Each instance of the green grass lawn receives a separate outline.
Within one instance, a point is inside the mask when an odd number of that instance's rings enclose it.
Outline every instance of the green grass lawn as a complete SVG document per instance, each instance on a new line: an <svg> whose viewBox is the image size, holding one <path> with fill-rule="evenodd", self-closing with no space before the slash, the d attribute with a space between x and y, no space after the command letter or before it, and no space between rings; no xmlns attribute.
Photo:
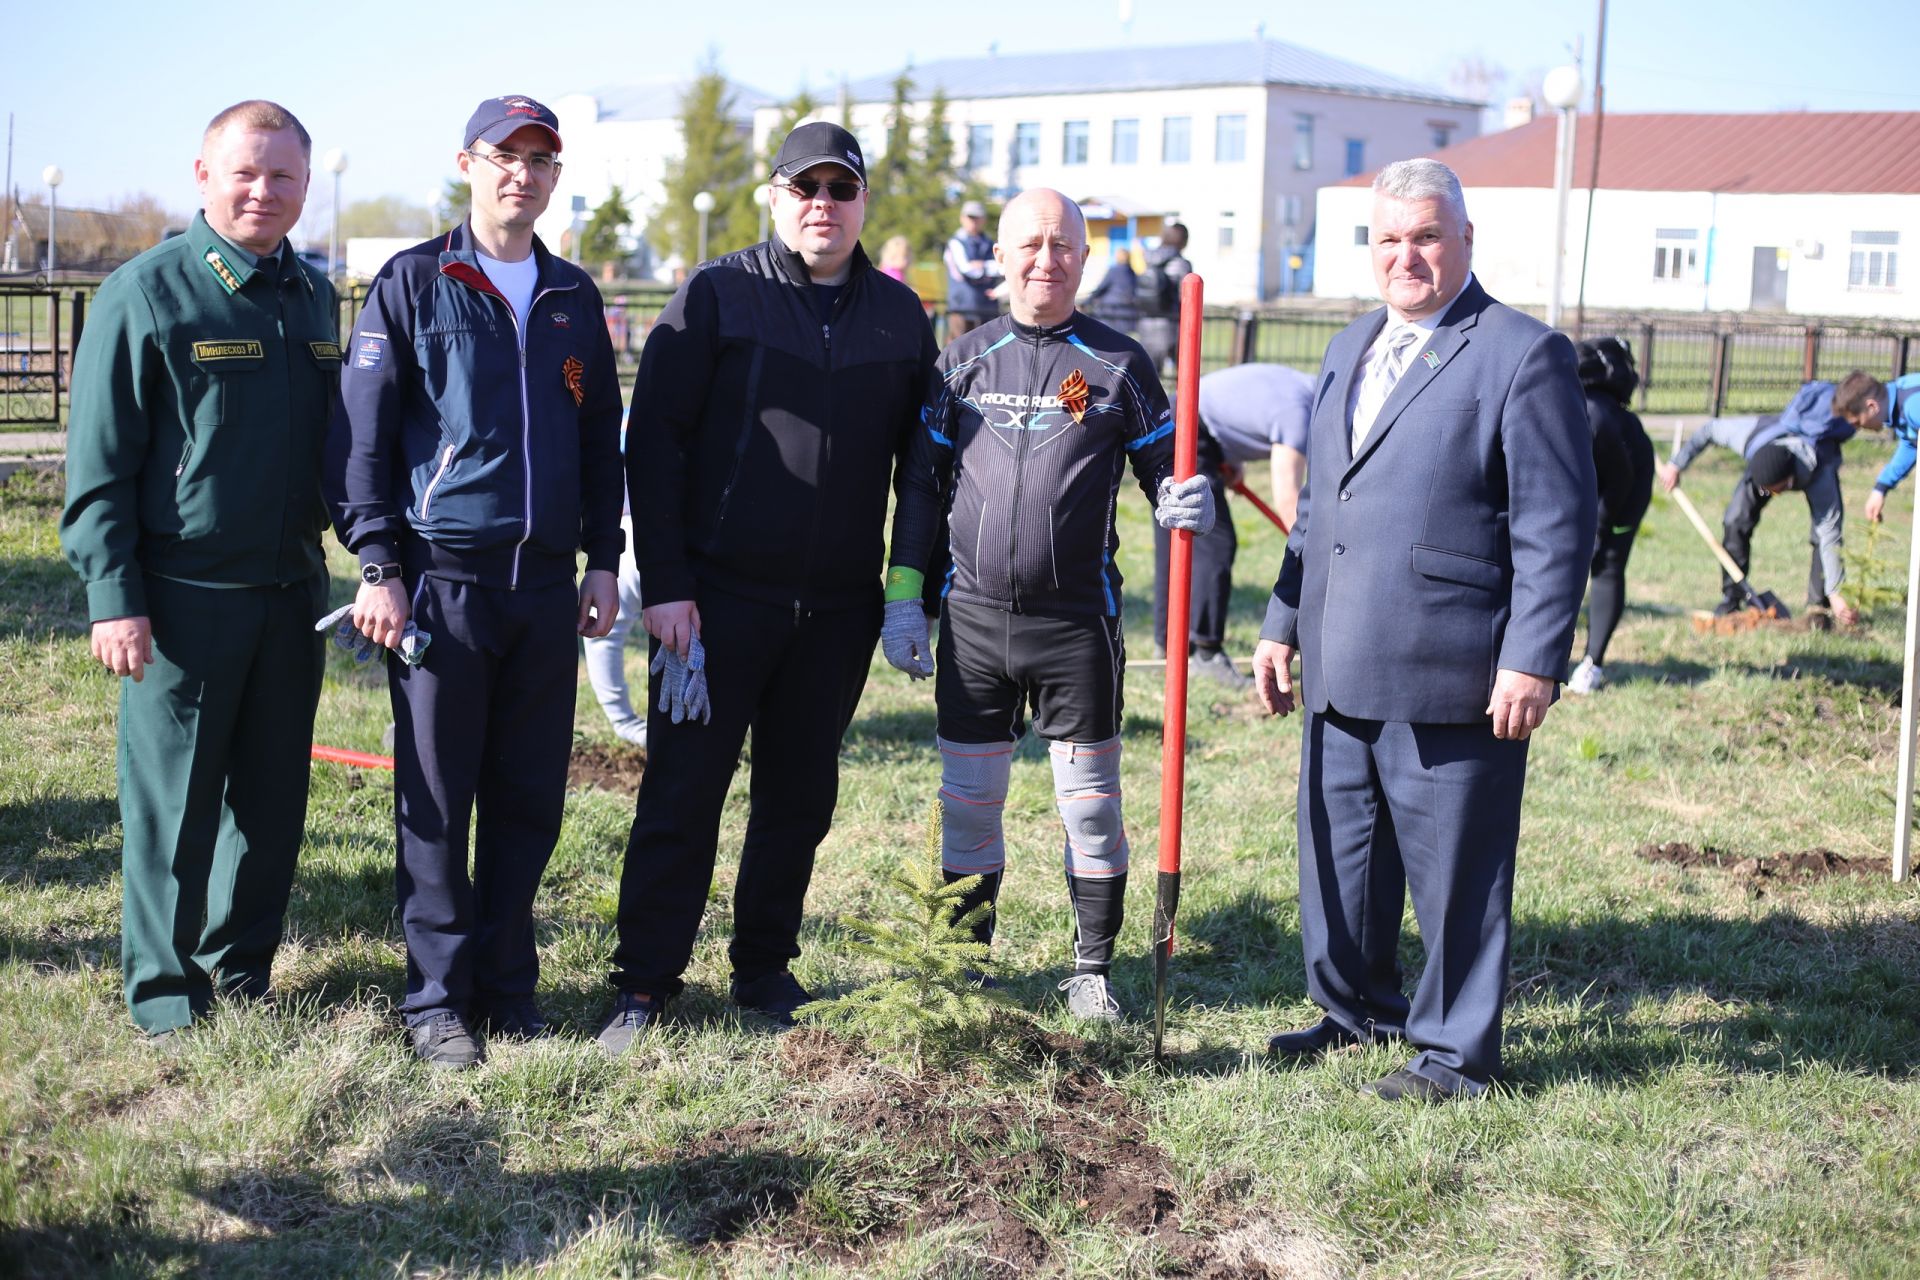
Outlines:
<svg viewBox="0 0 1920 1280"><path fill-rule="evenodd" d="M1401 1063L1384 1047L1277 1070L1260 1055L1267 1035L1313 1018L1301 975L1293 818L1299 723L1265 721L1250 702L1196 686L1169 1071L1148 1064L1149 963L1162 697L1156 669L1129 673L1125 777L1136 864L1116 986L1133 1019L1114 1033L1027 1045L1019 1069L906 1076L812 1032L777 1037L726 1005L725 932L746 789L728 798L719 873L685 999L628 1060L608 1061L595 1047L631 793L577 788L538 908L545 999L563 1033L457 1076L433 1075L409 1058L392 1014L404 977L392 896L392 777L317 764L304 852L271 1006L225 1007L174 1056L145 1047L120 1004L113 687L86 655L82 593L56 551L57 482L22 471L0 493L0 1275L361 1276L1151 1276L1910 1276L1920 1269L1920 897L1884 875L1760 876L1742 860L1821 846L1854 863L1890 852L1903 618L1890 607L1853 635L1776 631L1703 639L1687 616L1717 596L1717 570L1674 507L1657 499L1642 531L1604 694L1558 705L1534 743L1517 884L1505 1089L1440 1108L1377 1104L1355 1088ZM844 989L872 973L836 948L836 920L880 904L886 874L917 842L937 778L932 697L878 661L845 748L838 821L820 856L797 974L816 989ZM1019 751L1006 817L1011 858L999 949L1013 997L1059 1033L1068 924L1050 774L1031 742ZM383 679L332 651L316 737L375 751L388 718ZM1797 605L1806 564L1804 505L1791 494L1772 505L1757 541L1755 577ZM1232 649L1250 651L1280 542L1243 506ZM1130 652L1146 655L1150 552L1146 503L1132 490L1121 512ZM1639 846L1672 841L1722 850L1726 866L1683 867L1636 856ZM1736 475L1730 458L1711 457L1687 477L1700 506L1717 507ZM1904 566L1912 485L1895 494L1881 554ZM1857 443L1844 478L1856 510L1886 446ZM582 679L576 725L583 749L615 745ZM349 563L336 550L334 599L347 599ZM1410 920L1402 962L1416 972L1421 951Z"/></svg>

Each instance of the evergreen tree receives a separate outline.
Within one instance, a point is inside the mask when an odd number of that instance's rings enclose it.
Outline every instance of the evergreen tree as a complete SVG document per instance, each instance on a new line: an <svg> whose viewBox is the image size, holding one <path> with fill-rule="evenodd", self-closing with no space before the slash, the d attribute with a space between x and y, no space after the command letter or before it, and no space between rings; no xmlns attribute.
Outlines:
<svg viewBox="0 0 1920 1280"><path fill-rule="evenodd" d="M802 122L814 118L819 110L820 104L804 87L796 96L781 107L781 115L767 136L765 153L757 170L758 174L771 174L774 160L787 135Z"/></svg>
<svg viewBox="0 0 1920 1280"><path fill-rule="evenodd" d="M680 117L685 153L667 164L664 184L665 200L648 225L649 239L664 256L677 254L691 267L697 255L700 218L691 205L695 195L703 190L714 196L715 206L708 218L707 252L710 258L751 244L758 234L758 217L751 198L755 183L749 139L736 119L737 100L726 78L711 58L683 96Z"/></svg>
<svg viewBox="0 0 1920 1280"><path fill-rule="evenodd" d="M994 910L986 901L960 915L961 900L980 883L977 875L945 884L941 860L941 808L937 799L930 806L926 837L918 855L908 855L889 881L903 896L884 920L850 919L845 926L858 935L846 944L852 952L883 963L889 976L843 995L803 1006L798 1016L859 1038L886 1053L918 1064L928 1057L944 1062L983 1042L997 1012L1010 1004L998 991L984 988L979 978L992 972L988 946L975 940L971 930Z"/></svg>
<svg viewBox="0 0 1920 1280"><path fill-rule="evenodd" d="M621 188L615 184L606 200L595 209L582 237L581 261L587 266L596 267L609 262L620 262L627 256L620 243L619 229L630 224L633 220L631 212L625 204Z"/></svg>
<svg viewBox="0 0 1920 1280"><path fill-rule="evenodd" d="M958 225L958 208L966 199L985 199L984 183L966 181L955 161L946 94L937 88L930 100L923 119L916 125L911 112L914 85L910 72L905 72L893 82L893 95L887 118L886 154L877 166L868 158L873 191L864 239L872 251L895 233L907 237L915 262L937 259Z"/></svg>
<svg viewBox="0 0 1920 1280"><path fill-rule="evenodd" d="M439 212L440 221L447 226L464 223L469 215L471 206L471 187L463 176L456 175L446 179L441 198Z"/></svg>

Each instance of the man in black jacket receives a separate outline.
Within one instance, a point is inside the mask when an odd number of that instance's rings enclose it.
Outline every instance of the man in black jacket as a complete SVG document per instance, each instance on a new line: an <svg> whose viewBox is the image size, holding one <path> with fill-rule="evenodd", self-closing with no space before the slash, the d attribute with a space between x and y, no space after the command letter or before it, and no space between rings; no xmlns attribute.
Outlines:
<svg viewBox="0 0 1920 1280"><path fill-rule="evenodd" d="M660 314L642 354L626 441L636 556L649 601L643 612L658 674L648 728L650 755L625 858L612 982L620 994L599 1039L610 1052L624 1051L680 989L711 882L722 806L748 729L753 731L751 806L736 886L731 995L736 1003L786 1024L810 997L790 973L816 848L830 826L837 790L837 752L865 681L881 619L880 566L889 479L914 425L936 352L932 332L914 292L874 269L858 243L868 196L860 146L844 129L819 121L797 127L782 144L772 176L770 240L704 264Z"/></svg>

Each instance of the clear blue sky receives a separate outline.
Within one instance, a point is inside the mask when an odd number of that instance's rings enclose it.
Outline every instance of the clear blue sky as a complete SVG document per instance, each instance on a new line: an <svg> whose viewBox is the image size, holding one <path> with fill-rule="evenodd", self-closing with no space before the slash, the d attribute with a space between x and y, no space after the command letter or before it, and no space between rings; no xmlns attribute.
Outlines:
<svg viewBox="0 0 1920 1280"><path fill-rule="evenodd" d="M23 0L10 8L0 111L14 113L13 179L23 192L39 188L42 168L57 162L67 174L60 203L87 206L146 190L180 213L198 207L190 169L206 119L242 97L271 97L292 109L313 132L317 154L338 145L349 153L343 201L390 193L421 204L451 170L461 126L480 97L514 91L548 99L573 90L690 76L710 50L730 77L777 95L950 56L985 55L990 40L1006 53L1244 39L1262 22L1268 36L1441 86L1460 60L1476 57L1521 81L1565 60L1580 39L1591 69L1598 0L1493 0L1429 6L1258 2L1254 0L971 0L961 3L854 0L807 4L743 1L506 4L495 0L445 0L432 6L362 0L296 5ZM1910 0L1612 0L1605 70L1609 111L1920 110L1920 80L1904 71L1915 9ZM322 208L328 176L316 173L311 208ZM1371 31L1359 16L1371 9L1387 18Z"/></svg>

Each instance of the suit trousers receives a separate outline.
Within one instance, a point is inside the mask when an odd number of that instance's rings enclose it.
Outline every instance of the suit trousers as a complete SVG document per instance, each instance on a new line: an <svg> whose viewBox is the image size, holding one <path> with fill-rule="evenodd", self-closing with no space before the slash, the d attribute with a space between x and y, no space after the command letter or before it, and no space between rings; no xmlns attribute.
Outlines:
<svg viewBox="0 0 1920 1280"><path fill-rule="evenodd" d="M401 1013L410 1026L444 1010L474 1017L533 997L539 972L532 914L536 890L560 834L571 745L578 664L577 591L571 581L517 590L425 576L413 580L413 618L432 638L422 666L410 667L395 654L388 657L390 697L396 725L397 896L407 948L407 990ZM468 870L469 828L473 828L471 877Z"/></svg>
<svg viewBox="0 0 1920 1280"><path fill-rule="evenodd" d="M216 978L222 989L245 995L265 995L287 908L306 816L313 724L324 664L324 639L312 630L327 600L324 574L288 585L217 589L146 575L145 587L155 655L142 680L121 679L118 767L123 836L122 959L125 997L135 1023L151 1034L176 1029L208 1010Z"/></svg>
<svg viewBox="0 0 1920 1280"><path fill-rule="evenodd" d="M839 747L865 687L883 612L877 585L871 603L846 609L799 612L791 605L766 604L702 586L696 596L711 699L711 721L674 724L652 695L648 715L648 764L640 786L621 879L617 944L610 981L617 989L668 999L681 992L714 875L722 810L749 731L752 735L748 816L734 896L734 934L729 951L734 978L746 982L781 970L800 953L798 937L817 847L829 830L837 799Z"/></svg>
<svg viewBox="0 0 1920 1280"><path fill-rule="evenodd" d="M1509 966L1511 899L1528 742L1494 739L1489 723L1417 724L1351 718L1331 710L1306 714L1298 807L1301 930L1309 994L1333 1020L1364 1039L1403 1036L1419 1051L1409 1069L1452 1089L1479 1093L1500 1071L1501 1020ZM1410 1003L1403 993L1397 946L1409 890L1427 959Z"/></svg>

